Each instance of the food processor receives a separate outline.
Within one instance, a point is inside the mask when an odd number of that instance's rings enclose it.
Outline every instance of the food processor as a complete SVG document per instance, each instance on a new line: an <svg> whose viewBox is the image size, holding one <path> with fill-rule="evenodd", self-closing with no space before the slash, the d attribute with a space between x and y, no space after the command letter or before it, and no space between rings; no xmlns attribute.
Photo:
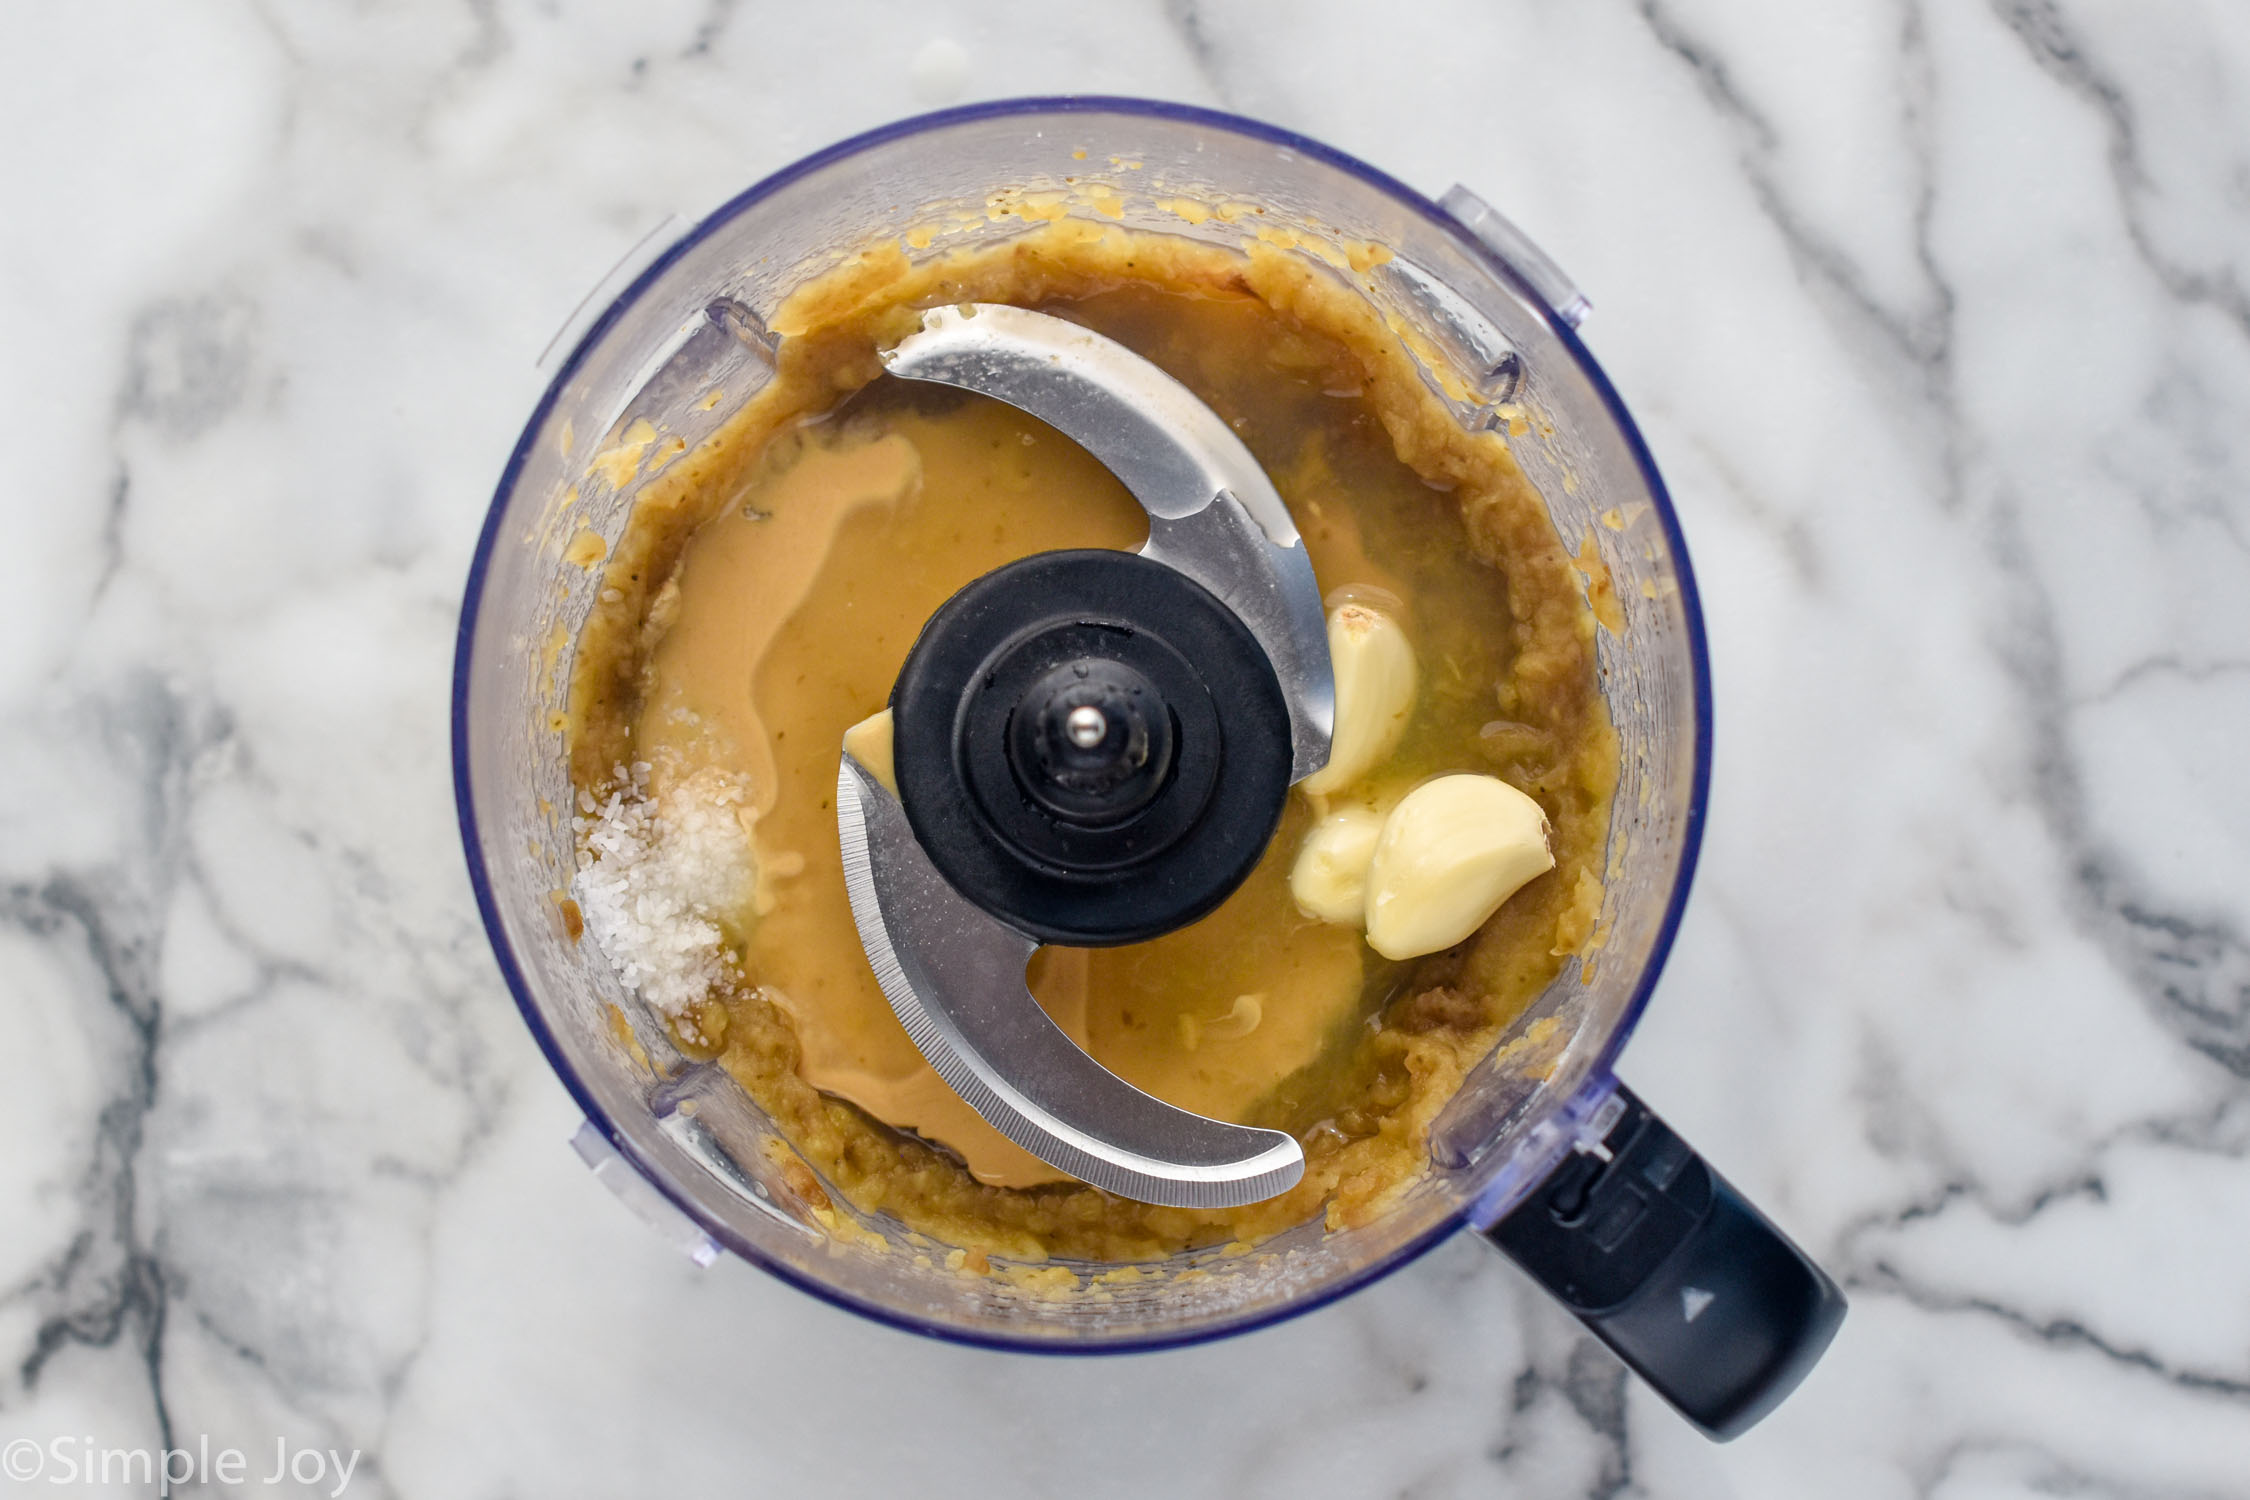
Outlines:
<svg viewBox="0 0 2250 1500"><path fill-rule="evenodd" d="M1459 186L1435 202L1318 142L1245 119L1146 100L1065 98L1003 101L912 119L844 142L774 174L659 250L600 310L559 366L510 459L474 556L461 624L452 704L457 798L472 880L502 970L533 1033L586 1117L577 1150L633 1207L705 1263L729 1250L836 1304L904 1328L976 1344L1038 1352L1149 1349L1241 1331L1331 1301L1463 1228L1487 1235L1692 1422L1719 1439L1744 1431L1798 1384L1833 1336L1845 1309L1836 1285L1614 1078L1613 1065L1653 988L1688 894L1708 788L1711 712L1701 615L1676 516L1632 419L1573 331L1589 305L1557 268L1499 214ZM564 712L577 634L603 581L572 555L586 531L614 546L648 471L619 485L592 457L645 423L671 453L691 453L769 379L779 341L767 321L788 293L878 243L933 256L1023 233L1027 219L996 207L1037 195L1053 211L1234 247L1249 216L1269 243L1375 245L1388 252L1358 281L1460 423L1500 429L1602 601L1598 679L1621 749L1596 945L1570 961L1429 1126L1427 1171L1372 1223L1331 1230L1319 1218L1254 1246L1222 1245L1120 1268L1060 1262L1061 1276L966 1275L946 1248L830 1193L729 1073L685 1055L569 919L574 843ZM966 676L911 664L892 706L935 753L896 741L898 789L846 751L837 806L855 915L886 994L942 1077L1019 1144L1067 1138L1078 1157L1039 1153L1096 1185L1154 1202L1246 1202L1287 1179L1294 1140L1177 1111L1136 1117L1130 1090L1082 1053L1009 1054L1005 1039L1028 945L1049 939L1118 941L1193 917L1206 888L1152 918L1140 891L1067 911L973 876L912 787L948 757L929 736L971 712ZM1079 598L1185 621L1202 607L1158 573L1221 602L1189 656L1257 661L1279 692L1223 692L1229 712L1266 718L1227 742L1278 745L1275 755L1229 755L1227 810L1261 807L1325 757L1329 687L1309 569L1272 486L1191 396L1185 407L1095 351L1084 390L1116 399L1087 415L997 390L1043 368L1041 315L996 307L940 310L891 356L892 373L1002 394L1073 435L1125 481L1152 514L1150 548L1091 575L1062 552L1023 560L1038 576L978 582L984 619L1039 599ZM1052 674L1069 656L1024 660L1009 704L1051 704L1051 737L1021 753L1070 755L1071 734L1093 748L1172 667L1138 657L1092 698ZM1191 223L1161 207L1186 198L1236 209ZM1240 852L1219 851L1198 876L1221 893ZM944 709L906 715L917 681ZM1274 825L1242 817L1253 851ZM990 754L1016 754L999 716ZM961 939L980 920L1008 941ZM965 627L963 651L1000 648ZM1165 483L1212 492L1179 503Z"/></svg>

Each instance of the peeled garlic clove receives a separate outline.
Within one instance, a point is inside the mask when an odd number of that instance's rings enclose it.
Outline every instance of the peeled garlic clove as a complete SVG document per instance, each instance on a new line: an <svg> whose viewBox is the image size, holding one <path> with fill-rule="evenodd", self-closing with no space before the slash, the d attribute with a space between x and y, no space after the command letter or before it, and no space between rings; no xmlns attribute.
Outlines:
<svg viewBox="0 0 2250 1500"><path fill-rule="evenodd" d="M1405 959L1447 948L1468 938L1523 884L1554 866L1546 817L1536 800L1493 776L1454 774L1436 778L1414 789L1392 810L1379 835L1367 876L1366 917L1368 943L1388 959Z"/></svg>
<svg viewBox="0 0 2250 1500"><path fill-rule="evenodd" d="M1402 736L1414 702L1417 674L1414 652L1403 629L1392 616L1365 603L1343 603L1328 616L1328 639L1335 686L1335 726L1327 765L1298 784L1310 795L1325 796L1343 790L1383 760Z"/></svg>
<svg viewBox="0 0 2250 1500"><path fill-rule="evenodd" d="M1384 819L1371 809L1355 806L1335 809L1306 834L1290 876L1290 889L1297 906L1309 916L1334 924L1358 927L1364 922L1366 880Z"/></svg>

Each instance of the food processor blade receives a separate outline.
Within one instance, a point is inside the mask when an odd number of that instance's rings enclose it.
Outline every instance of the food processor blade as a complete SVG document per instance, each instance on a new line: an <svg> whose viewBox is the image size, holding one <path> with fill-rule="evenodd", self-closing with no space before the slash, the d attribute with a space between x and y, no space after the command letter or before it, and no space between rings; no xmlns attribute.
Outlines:
<svg viewBox="0 0 2250 1500"><path fill-rule="evenodd" d="M1232 1207L1275 1196L1302 1178L1304 1152L1289 1134L1226 1123L1168 1105L1130 1085L1087 1054L1040 1009L1024 978L1043 913L1006 920L956 883L922 843L891 767L866 766L847 749L839 769L837 807L847 890L861 939L882 990L926 1061L987 1121L1040 1159L1106 1190L1158 1205ZM1057 317L1000 304L930 309L921 328L883 356L891 375L966 389L1015 405L1075 440L1112 471L1150 514L1150 536L1140 556L1190 579L1248 631L1243 650L1263 653L1286 708L1288 782L1299 780L1326 765L1334 723L1334 685L1322 602L1305 547L1279 494L1246 446L1208 406L1156 365L1111 340ZM1103 716L1082 707L1089 743L1101 738ZM1278 762L1283 718L1274 716L1269 739ZM1256 826L1251 857L1271 833L1271 821ZM1228 756L1253 754L1245 744L1229 744Z"/></svg>
<svg viewBox="0 0 2250 1500"><path fill-rule="evenodd" d="M1097 1187L1145 1202L1182 1207L1221 1207L1256 1202L1293 1186L1305 1168L1301 1146L1286 1133L1227 1124L1164 1103L1128 1084L1085 1053L1041 1010L1025 982L1025 966L1038 944L977 907L943 879L915 839L901 804L872 772L846 753L839 774L837 799L847 894L878 983L917 1047L945 1081L986 1120L1026 1150Z"/></svg>
<svg viewBox="0 0 2250 1500"><path fill-rule="evenodd" d="M999 303L938 307L925 313L923 327L882 356L889 374L902 378L948 385L993 397L1036 416L1082 446L1117 476L1150 515L1151 535L1141 553L1189 576L1232 608L1263 646L1285 691L1291 718L1292 782L1325 766L1335 712L1322 602L1306 550L1284 502L1257 460L1225 422L1186 387L1125 346L1059 317Z"/></svg>

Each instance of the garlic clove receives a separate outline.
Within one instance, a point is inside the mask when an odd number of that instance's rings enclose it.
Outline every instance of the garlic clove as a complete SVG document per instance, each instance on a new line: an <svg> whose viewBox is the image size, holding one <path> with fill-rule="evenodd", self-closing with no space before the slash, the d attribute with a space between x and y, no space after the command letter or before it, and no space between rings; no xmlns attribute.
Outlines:
<svg viewBox="0 0 2250 1500"><path fill-rule="evenodd" d="M1335 686L1335 724L1327 765L1298 784L1307 794L1321 798L1345 789L1388 756L1405 730L1415 699L1417 676L1415 652L1395 617L1365 602L1348 602L1337 607L1328 617L1328 639Z"/></svg>
<svg viewBox="0 0 2250 1500"><path fill-rule="evenodd" d="M1366 925L1368 943L1388 959L1405 959L1447 948L1471 936L1517 889L1554 866L1546 816L1535 799L1493 776L1455 774L1438 777L1415 788L1392 809L1379 835L1367 874Z"/></svg>
<svg viewBox="0 0 2250 1500"><path fill-rule="evenodd" d="M1297 906L1307 915L1333 924L1357 927L1363 925L1367 874L1385 819L1370 808L1351 806L1333 810L1306 834L1290 876L1290 889Z"/></svg>

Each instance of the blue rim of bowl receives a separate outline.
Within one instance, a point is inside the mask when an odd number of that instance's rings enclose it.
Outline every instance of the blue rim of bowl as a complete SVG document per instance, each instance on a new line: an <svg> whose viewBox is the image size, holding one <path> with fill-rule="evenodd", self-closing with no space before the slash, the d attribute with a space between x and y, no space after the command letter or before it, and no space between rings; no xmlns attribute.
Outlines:
<svg viewBox="0 0 2250 1500"><path fill-rule="evenodd" d="M1678 873L1636 989L1588 1071L1587 1081L1605 1079L1641 1016L1671 950L1698 863L1711 771L1712 714L1707 643L1699 595L1676 512L1644 439L1611 382L1572 328L1517 272L1435 202L1387 173L1317 140L1257 120L1189 105L1121 96L1075 95L1009 98L911 116L845 139L769 175L722 205L660 254L604 309L557 368L508 459L477 542L465 587L452 678L451 737L457 817L475 899L498 965L528 1028L571 1098L637 1172L707 1235L739 1257L821 1301L900 1330L974 1347L1054 1355L1130 1353L1182 1347L1254 1331L1329 1305L1416 1259L1463 1227L1460 1216L1442 1219L1429 1230L1303 1297L1232 1321L1089 1344L995 1334L917 1318L853 1295L770 1257L708 1216L638 1155L576 1072L544 1019L505 932L485 863L469 779L467 702L471 661L485 578L498 542L502 518L537 434L587 355L624 314L683 254L733 218L805 176L905 137L979 121L1034 115L1123 115L1187 123L1277 146L1357 177L1449 236L1535 308L1589 381L1627 445L1647 488L1674 567L1693 674L1694 758Z"/></svg>

